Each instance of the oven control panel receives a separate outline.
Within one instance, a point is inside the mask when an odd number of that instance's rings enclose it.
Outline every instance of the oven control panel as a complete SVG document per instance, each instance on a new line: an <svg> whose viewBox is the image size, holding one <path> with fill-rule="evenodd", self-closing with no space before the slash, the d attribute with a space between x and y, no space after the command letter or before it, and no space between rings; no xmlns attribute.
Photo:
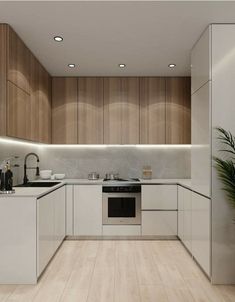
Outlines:
<svg viewBox="0 0 235 302"><path fill-rule="evenodd" d="M105 193L119 193L117 192L124 193L126 192L131 193L137 193L141 192L141 185L122 185L120 186L103 186L102 192L103 191Z"/></svg>

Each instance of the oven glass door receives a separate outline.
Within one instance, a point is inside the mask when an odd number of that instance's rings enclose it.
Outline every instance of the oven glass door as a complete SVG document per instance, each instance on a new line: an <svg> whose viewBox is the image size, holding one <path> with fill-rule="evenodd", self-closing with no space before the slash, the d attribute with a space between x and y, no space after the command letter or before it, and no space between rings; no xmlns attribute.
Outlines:
<svg viewBox="0 0 235 302"><path fill-rule="evenodd" d="M103 193L104 196L103 201L103 224L140 224L140 193Z"/></svg>

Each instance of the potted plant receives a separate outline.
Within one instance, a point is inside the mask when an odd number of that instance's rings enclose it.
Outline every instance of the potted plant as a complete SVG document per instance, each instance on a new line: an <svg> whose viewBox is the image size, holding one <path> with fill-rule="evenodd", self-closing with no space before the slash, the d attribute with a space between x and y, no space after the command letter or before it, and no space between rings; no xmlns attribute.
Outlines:
<svg viewBox="0 0 235 302"><path fill-rule="evenodd" d="M228 199L232 204L234 207L235 205L235 136L232 135L232 133L220 127L215 128L219 132L218 138L224 147L224 148L219 151L223 152L227 155L226 158L213 157L213 158L215 162L215 167L217 170L219 178L222 182L223 184L223 188L222 188L225 192Z"/></svg>

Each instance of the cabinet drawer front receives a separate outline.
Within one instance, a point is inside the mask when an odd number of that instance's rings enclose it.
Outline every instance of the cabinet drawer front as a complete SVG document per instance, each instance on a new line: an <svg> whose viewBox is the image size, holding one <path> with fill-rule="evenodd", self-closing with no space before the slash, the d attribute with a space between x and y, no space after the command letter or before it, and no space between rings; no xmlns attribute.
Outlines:
<svg viewBox="0 0 235 302"><path fill-rule="evenodd" d="M164 210L176 210L177 208L177 186L175 185L143 185L142 188L142 196L141 194L142 200L142 209L151 210L159 210L157 209Z"/></svg>
<svg viewBox="0 0 235 302"><path fill-rule="evenodd" d="M149 235L168 236L176 236L177 234L177 211L142 211L142 235Z"/></svg>
<svg viewBox="0 0 235 302"><path fill-rule="evenodd" d="M106 236L137 236L141 235L141 227L139 226L135 226L119 225L121 226L116 225L110 226L106 225L104 226L103 227L103 235Z"/></svg>

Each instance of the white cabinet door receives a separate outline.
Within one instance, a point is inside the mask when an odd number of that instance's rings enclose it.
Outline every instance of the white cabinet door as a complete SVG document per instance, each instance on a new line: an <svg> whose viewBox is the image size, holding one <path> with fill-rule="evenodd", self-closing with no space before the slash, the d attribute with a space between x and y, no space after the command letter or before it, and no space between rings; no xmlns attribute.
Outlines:
<svg viewBox="0 0 235 302"><path fill-rule="evenodd" d="M211 83L209 82L198 90L192 97L192 113L191 117L192 127L192 134L191 141L192 139L191 158L191 167L192 189L206 196L210 197L211 191L210 187L211 185L211 145L210 147L211 139L211 125L210 127L211 120L210 115L211 117Z"/></svg>
<svg viewBox="0 0 235 302"><path fill-rule="evenodd" d="M142 235L148 235L167 236L176 236L177 234L177 211L142 211Z"/></svg>
<svg viewBox="0 0 235 302"><path fill-rule="evenodd" d="M66 185L66 235L69 236L73 236L73 187L75 186L71 185Z"/></svg>
<svg viewBox="0 0 235 302"><path fill-rule="evenodd" d="M54 202L54 250L56 250L62 242L65 237L65 186L64 186L51 193L54 197L53 196Z"/></svg>
<svg viewBox="0 0 235 302"><path fill-rule="evenodd" d="M191 190L186 189L182 188L183 189L184 201L184 209L183 222L184 228L183 237L183 241L185 245L190 252L192 252L192 211L191 198L192 193Z"/></svg>
<svg viewBox="0 0 235 302"><path fill-rule="evenodd" d="M200 265L207 274L210 277L210 265L211 243L210 245L211 239L210 233L211 219L211 200L193 192L192 193L192 253L195 258Z"/></svg>
<svg viewBox="0 0 235 302"><path fill-rule="evenodd" d="M141 197L142 209L147 210L155 210L153 209L159 210L157 209L164 210L176 210L177 208L177 185L142 185L141 188Z"/></svg>
<svg viewBox="0 0 235 302"><path fill-rule="evenodd" d="M201 37L198 41L193 48L191 55L191 90L192 94L201 87L209 80L211 79L210 69L211 71L210 62L210 50L211 52L210 45L211 27L208 27Z"/></svg>
<svg viewBox="0 0 235 302"><path fill-rule="evenodd" d="M88 236L92 235L96 236L98 235L102 235L102 185L75 185L74 188L74 235L81 236Z"/></svg>
<svg viewBox="0 0 235 302"><path fill-rule="evenodd" d="M38 264L37 275L39 276L44 269L48 263L54 252L54 194L51 193L37 200L37 207L38 239L38 251L37 255L38 259L37 260Z"/></svg>
<svg viewBox="0 0 235 302"><path fill-rule="evenodd" d="M184 241L184 188L183 188L180 186L178 186L178 237L182 240L180 241Z"/></svg>

